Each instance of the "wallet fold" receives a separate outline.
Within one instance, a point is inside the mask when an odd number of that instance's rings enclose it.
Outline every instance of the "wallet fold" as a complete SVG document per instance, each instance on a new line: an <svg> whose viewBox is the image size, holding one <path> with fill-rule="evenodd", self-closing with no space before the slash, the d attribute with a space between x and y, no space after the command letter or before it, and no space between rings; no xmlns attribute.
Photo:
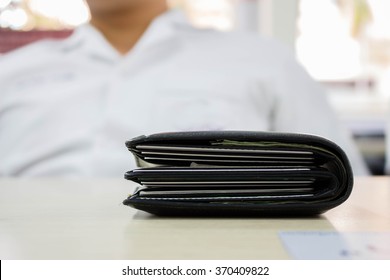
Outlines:
<svg viewBox="0 0 390 280"><path fill-rule="evenodd" d="M124 204L156 215L229 216L269 216L314 215L322 213L343 203L349 196L352 190L353 182L352 170L347 157L341 148L334 143L324 138L312 135L289 133L236 131L199 131L197 132L183 132L161 133L138 137L126 142L127 149L135 156L139 168L125 173L125 178L139 184L137 190L125 200Z"/></svg>

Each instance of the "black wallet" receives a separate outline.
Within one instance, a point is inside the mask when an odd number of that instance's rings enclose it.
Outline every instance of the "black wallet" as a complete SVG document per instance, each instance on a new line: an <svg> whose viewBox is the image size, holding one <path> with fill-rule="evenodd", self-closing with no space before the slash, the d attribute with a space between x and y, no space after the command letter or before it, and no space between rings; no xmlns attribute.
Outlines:
<svg viewBox="0 0 390 280"><path fill-rule="evenodd" d="M237 131L200 131L196 132L182 132L162 133L138 137L126 142L127 148L133 153L140 168L126 172L125 178L141 185L123 203L134 208L158 215L227 216L269 216L314 215L322 213L343 203L349 196L352 190L353 182L352 170L346 155L341 148L329 140L316 136L303 134Z"/></svg>

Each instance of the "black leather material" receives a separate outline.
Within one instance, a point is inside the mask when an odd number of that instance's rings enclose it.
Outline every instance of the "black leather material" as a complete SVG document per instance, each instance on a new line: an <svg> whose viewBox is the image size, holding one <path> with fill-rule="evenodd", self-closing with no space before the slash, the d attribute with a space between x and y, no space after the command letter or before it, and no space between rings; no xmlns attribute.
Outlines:
<svg viewBox="0 0 390 280"><path fill-rule="evenodd" d="M158 215L227 216L283 216L314 215L322 213L343 203L351 194L353 183L353 173L347 157L341 148L334 143L321 137L305 134L239 131L200 131L198 132L184 132L162 133L138 137L126 142L126 146L136 158L141 168L126 172L125 178L138 183L140 188L122 202L126 205Z"/></svg>

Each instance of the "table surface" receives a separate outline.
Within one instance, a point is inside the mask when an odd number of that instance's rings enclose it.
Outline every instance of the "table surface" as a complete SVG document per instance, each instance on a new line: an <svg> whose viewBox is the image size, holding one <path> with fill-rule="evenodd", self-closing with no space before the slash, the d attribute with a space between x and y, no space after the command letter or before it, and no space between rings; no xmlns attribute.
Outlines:
<svg viewBox="0 0 390 280"><path fill-rule="evenodd" d="M158 217L125 206L121 203L133 190L135 185L125 180L117 179L82 180L33 179L0 179L0 259L228 259L290 259L289 255L283 246L278 234L282 231L317 231L350 232L362 231L377 232L390 232L390 177L362 177L355 179L355 185L351 197L343 204L318 217L300 218L186 218Z"/></svg>

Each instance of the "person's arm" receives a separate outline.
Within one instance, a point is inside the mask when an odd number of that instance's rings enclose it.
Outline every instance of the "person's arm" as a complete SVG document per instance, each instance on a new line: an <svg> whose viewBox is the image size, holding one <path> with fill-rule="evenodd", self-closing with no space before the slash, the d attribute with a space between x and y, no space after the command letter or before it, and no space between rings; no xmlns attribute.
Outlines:
<svg viewBox="0 0 390 280"><path fill-rule="evenodd" d="M285 57L273 88L277 91L276 102L276 106L273 113L274 118L271 123L272 129L276 131L286 131L308 133L318 135L329 139L342 147L350 159L353 169L355 175L369 175L367 167L350 134L343 126L328 102L324 89L317 83L304 71L302 67L292 59Z"/></svg>

